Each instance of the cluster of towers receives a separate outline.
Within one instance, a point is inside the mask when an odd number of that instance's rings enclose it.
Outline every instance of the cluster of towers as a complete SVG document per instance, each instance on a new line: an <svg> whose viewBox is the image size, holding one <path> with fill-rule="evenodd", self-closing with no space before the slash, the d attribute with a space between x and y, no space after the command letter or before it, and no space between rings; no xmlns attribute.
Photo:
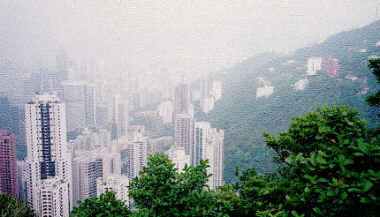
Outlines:
<svg viewBox="0 0 380 217"><path fill-rule="evenodd" d="M224 131L213 128L211 126L208 122L196 122L194 119L194 111L192 106L190 103L190 96L188 84L180 84L175 88L174 117L174 144L169 151L169 156L177 165L178 169L182 169L185 164L196 166L199 164L200 159L208 160L210 166L207 172L212 175L209 180L208 184L210 188L215 188L215 187L223 184L223 149Z"/></svg>

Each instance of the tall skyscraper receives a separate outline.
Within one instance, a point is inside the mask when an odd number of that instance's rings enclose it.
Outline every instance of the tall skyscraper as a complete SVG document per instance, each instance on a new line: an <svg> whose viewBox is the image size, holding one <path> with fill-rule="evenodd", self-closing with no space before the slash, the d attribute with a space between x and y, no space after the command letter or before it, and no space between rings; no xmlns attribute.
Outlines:
<svg viewBox="0 0 380 217"><path fill-rule="evenodd" d="M129 108L128 103L122 100L120 96L116 95L113 99L113 115L112 119L116 126L117 133L117 138L119 138L126 135L124 134L126 134L129 123Z"/></svg>
<svg viewBox="0 0 380 217"><path fill-rule="evenodd" d="M204 159L204 150L209 140L208 136L211 129L210 123L206 122L196 122L194 128L194 140L192 144L191 153L191 164L194 166L200 165L199 164L200 159Z"/></svg>
<svg viewBox="0 0 380 217"><path fill-rule="evenodd" d="M62 95L62 99L63 99L66 105L67 119L67 131L78 131L86 127L86 92L85 83L81 81L66 81L62 83L63 91Z"/></svg>
<svg viewBox="0 0 380 217"><path fill-rule="evenodd" d="M209 95L208 78L207 76L202 76L200 82L200 106L203 110L205 100L208 99Z"/></svg>
<svg viewBox="0 0 380 217"><path fill-rule="evenodd" d="M211 137L210 135L211 143L212 145L207 146L206 151L206 158L212 158L212 161L210 160L211 171L212 175L211 179L209 180L209 184L210 188L214 189L218 186L224 185L223 180L223 154L224 148L223 150L224 138L224 131L213 128L211 132Z"/></svg>
<svg viewBox="0 0 380 217"><path fill-rule="evenodd" d="M16 146L15 134L10 134L5 130L0 130L0 188L1 192L7 193L15 197L18 197L17 177Z"/></svg>
<svg viewBox="0 0 380 217"><path fill-rule="evenodd" d="M71 187L71 154L67 151L66 126L66 111L65 104L53 93L45 93L43 94L38 94L35 99L26 104L25 109L25 118L27 145L28 156L26 161L28 174L27 190L28 203L37 211L40 216L67 216L72 206ZM51 197L51 201L58 204L53 205L45 200L47 197ZM60 207L67 207L67 209L63 209ZM46 193L50 195L45 197ZM49 206L45 202L50 204Z"/></svg>
<svg viewBox="0 0 380 217"><path fill-rule="evenodd" d="M188 113L178 113L180 114L176 114L174 125L174 145L179 147L183 147L185 150L185 154L189 155L190 153L190 148L193 141L194 129L194 121L192 115Z"/></svg>
<svg viewBox="0 0 380 217"><path fill-rule="evenodd" d="M213 189L217 186L223 185L223 149L224 131L212 128L208 122L196 122L195 125L194 141L191 148L191 165L195 166L199 165L199 159L208 159L210 167L207 170L208 174L213 174L210 178L208 183L209 187Z"/></svg>
<svg viewBox="0 0 380 217"><path fill-rule="evenodd" d="M85 118L86 126L89 127L95 127L96 125L96 86L93 84L86 84L85 89Z"/></svg>
<svg viewBox="0 0 380 217"><path fill-rule="evenodd" d="M175 98L174 109L175 115L181 113L188 113L190 110L190 95L189 88L187 84L180 84L175 87Z"/></svg>

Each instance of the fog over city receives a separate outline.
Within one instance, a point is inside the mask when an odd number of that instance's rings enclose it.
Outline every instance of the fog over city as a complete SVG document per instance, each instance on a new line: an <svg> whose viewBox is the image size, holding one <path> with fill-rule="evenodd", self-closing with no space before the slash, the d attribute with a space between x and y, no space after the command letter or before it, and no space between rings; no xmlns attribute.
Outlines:
<svg viewBox="0 0 380 217"><path fill-rule="evenodd" d="M269 50L284 53L292 52L296 49L318 41L332 34L365 25L374 20L378 0L339 0L335 1L323 0L290 0L286 1L268 0L242 1L183 1L95 0L69 0L61 1L39 0L2 0L0 4L0 58L2 62L6 60L30 73L44 67L54 68L56 52L60 48L65 49L69 58L77 68L73 67L71 74L82 73L78 66L85 66L93 71L102 68L102 73L112 74L127 73L157 73L164 68L173 73L184 73L189 78L201 74L223 69L241 61L257 53Z"/></svg>
<svg viewBox="0 0 380 217"><path fill-rule="evenodd" d="M50 217L89 216L267 216L378 216L380 208L380 126L380 0L95 0L0 0L0 216Z"/></svg>

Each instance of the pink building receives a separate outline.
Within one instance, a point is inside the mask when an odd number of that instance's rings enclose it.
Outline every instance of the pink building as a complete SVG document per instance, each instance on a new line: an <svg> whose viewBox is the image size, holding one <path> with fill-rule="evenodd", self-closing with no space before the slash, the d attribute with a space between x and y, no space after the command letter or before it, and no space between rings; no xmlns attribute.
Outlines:
<svg viewBox="0 0 380 217"><path fill-rule="evenodd" d="M15 197L19 196L18 195L17 178L16 167L17 169L16 154L16 150L15 133L8 134L6 130L0 130L0 188L1 192L7 193Z"/></svg>

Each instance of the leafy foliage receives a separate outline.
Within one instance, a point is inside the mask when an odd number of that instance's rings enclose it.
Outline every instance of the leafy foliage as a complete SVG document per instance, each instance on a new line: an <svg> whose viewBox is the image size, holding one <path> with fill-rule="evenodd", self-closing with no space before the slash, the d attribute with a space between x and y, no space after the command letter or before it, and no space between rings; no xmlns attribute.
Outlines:
<svg viewBox="0 0 380 217"><path fill-rule="evenodd" d="M365 123L358 115L357 111L349 109L345 106L335 106L331 108L322 107L301 117L295 117L287 132L280 133L279 139L265 132L266 143L278 153L276 159L281 165L275 172L264 175L257 175L254 169L245 170L239 178L240 182L235 186L239 195L237 199L230 196L224 198L235 206L234 212L228 213L232 216L376 216L380 211L380 136L373 137L368 134Z"/></svg>
<svg viewBox="0 0 380 217"><path fill-rule="evenodd" d="M9 194L0 193L0 216L5 217L16 217L14 216L21 217L37 217L33 210L21 201L8 195Z"/></svg>
<svg viewBox="0 0 380 217"><path fill-rule="evenodd" d="M375 58L377 59L370 59L369 62L369 68L372 69L373 69L373 73L375 76L379 84L380 82L380 58ZM380 105L380 91L379 89L376 93L371 95L367 97L367 101L371 106L375 106L379 107Z"/></svg>
<svg viewBox="0 0 380 217"><path fill-rule="evenodd" d="M213 191L208 190L207 181L210 176L205 172L208 166L206 161L201 161L199 166L195 167L189 166L185 166L183 172L178 171L168 157L162 154L156 154L149 158L148 166L143 169L140 173L140 177L136 177L131 183L129 189L129 195L135 202L138 211L132 214L135 216L223 216L223 206Z"/></svg>
<svg viewBox="0 0 380 217"><path fill-rule="evenodd" d="M102 194L97 198L88 198L83 202L79 201L79 207L74 207L69 216L76 217L98 217L105 216L112 217L122 217L130 215L130 211L123 201L119 200L115 197L116 193L111 191L107 191L106 193Z"/></svg>

